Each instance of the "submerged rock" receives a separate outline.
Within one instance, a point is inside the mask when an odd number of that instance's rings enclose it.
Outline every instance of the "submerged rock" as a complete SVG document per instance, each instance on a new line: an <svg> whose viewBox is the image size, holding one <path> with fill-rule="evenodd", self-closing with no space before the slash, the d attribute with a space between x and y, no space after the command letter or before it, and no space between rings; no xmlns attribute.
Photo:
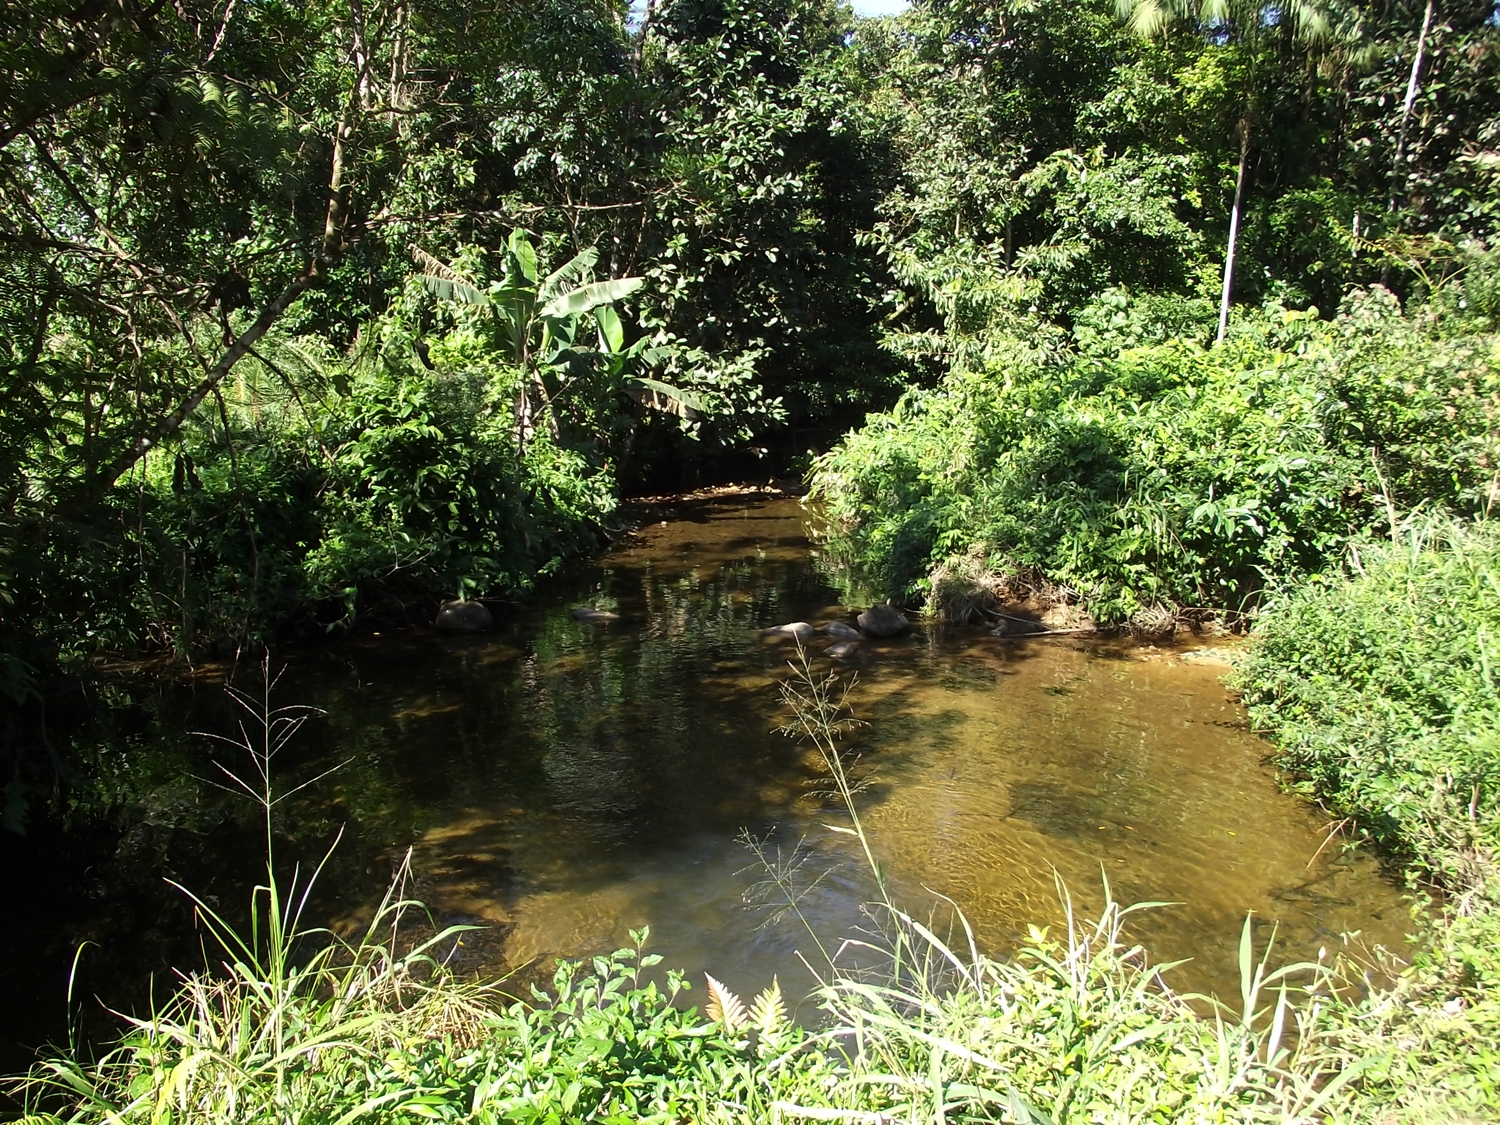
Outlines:
<svg viewBox="0 0 1500 1125"><path fill-rule="evenodd" d="M597 624L604 624L621 619L618 614L589 607L576 607L570 611L572 618L581 622Z"/></svg>
<svg viewBox="0 0 1500 1125"><path fill-rule="evenodd" d="M815 631L812 625L806 622L799 621L787 624L769 627L760 631L762 636L793 639L805 643L813 637Z"/></svg>
<svg viewBox="0 0 1500 1125"><path fill-rule="evenodd" d="M910 622L900 610L888 605L875 605L860 614L857 619L860 630L866 635L879 638L899 636L910 629Z"/></svg>
<svg viewBox="0 0 1500 1125"><path fill-rule="evenodd" d="M476 601L447 601L440 606L435 622L435 627L439 630L448 632L473 633L486 631L493 626L493 617L487 607Z"/></svg>
<svg viewBox="0 0 1500 1125"><path fill-rule="evenodd" d="M846 640L858 640L862 635L858 629L841 621L830 621L821 626L822 631L829 636Z"/></svg>
<svg viewBox="0 0 1500 1125"><path fill-rule="evenodd" d="M827 655L835 659L846 659L853 655L859 646L856 641L844 640L829 647L826 651Z"/></svg>

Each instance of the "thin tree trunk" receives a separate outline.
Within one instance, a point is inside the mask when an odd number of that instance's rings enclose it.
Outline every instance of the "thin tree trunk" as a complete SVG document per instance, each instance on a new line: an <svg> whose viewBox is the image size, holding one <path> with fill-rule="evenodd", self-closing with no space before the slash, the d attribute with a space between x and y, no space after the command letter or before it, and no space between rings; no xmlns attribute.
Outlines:
<svg viewBox="0 0 1500 1125"><path fill-rule="evenodd" d="M1243 201L1243 190L1246 176L1250 131L1248 115L1240 121L1240 155L1224 266L1220 310L1216 342L1222 343L1227 333L1239 228Z"/></svg>
<svg viewBox="0 0 1500 1125"><path fill-rule="evenodd" d="M258 318L243 334L236 338L177 409L161 420L133 444L129 450L86 482L78 500L85 503L98 499L152 448L179 428L238 362L306 289L317 275L319 268L316 263L290 283L279 296L264 308Z"/></svg>
<svg viewBox="0 0 1500 1125"><path fill-rule="evenodd" d="M634 57L636 71L639 75L643 67L645 46L654 13L654 0L645 0L641 22L637 30Z"/></svg>
<svg viewBox="0 0 1500 1125"><path fill-rule="evenodd" d="M1424 16L1409 77L1392 165L1388 198L1388 212L1396 212L1398 194L1404 194L1404 188L1410 177L1402 169L1410 120L1420 87L1420 75L1434 11L1434 0L1426 0Z"/></svg>

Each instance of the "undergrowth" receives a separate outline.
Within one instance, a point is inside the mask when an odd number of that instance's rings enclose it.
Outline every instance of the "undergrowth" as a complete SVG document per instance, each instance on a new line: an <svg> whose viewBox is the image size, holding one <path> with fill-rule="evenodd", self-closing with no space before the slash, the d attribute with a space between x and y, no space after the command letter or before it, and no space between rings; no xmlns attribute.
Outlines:
<svg viewBox="0 0 1500 1125"><path fill-rule="evenodd" d="M1153 965L1126 929L1131 915L1156 904L1107 905L1096 920L1079 919L1061 886L1065 920L1055 931L1034 926L1020 949L1001 960L979 950L961 912L949 902L926 921L893 900L860 812L841 734L848 722L847 685L815 676L805 655L784 687L790 733L813 744L845 814L828 829L857 838L873 884L869 927L821 961L814 996L822 1017L809 1029L791 1021L778 983L747 1003L710 976L704 1012L685 1006L691 984L678 972L658 976L642 930L629 948L557 969L550 988L521 999L458 978L434 955L452 930L403 953L394 926L412 904L390 895L361 941L346 943L301 922L309 884L296 881L283 896L268 864L249 935L235 933L200 903L222 963L182 977L170 1002L146 1018L130 1019L118 1045L97 1060L74 1050L40 1063L18 1088L35 1125L158 1122L671 1122L1083 1122L1409 1120L1496 1104L1474 1065L1460 1066L1455 1053L1485 1030L1461 993L1408 973L1387 989L1372 988L1337 956L1273 968L1271 948L1255 952L1248 920L1240 944L1241 996L1233 1003L1175 993L1168 983L1172 965ZM271 825L270 761L304 716L260 702L258 739L248 738L264 785L254 791Z"/></svg>
<svg viewBox="0 0 1500 1125"><path fill-rule="evenodd" d="M882 594L908 602L965 596L943 579L977 565L1015 593L1036 589L1081 602L1101 623L1150 622L1166 611L1240 611L1252 605L1268 581L1316 573L1351 541L1387 530L1390 509L1423 504L1462 513L1482 511L1492 502L1497 446L1495 419L1500 383L1500 354L1491 336L1445 334L1431 318L1403 315L1390 295L1379 289L1356 295L1332 322L1297 313L1252 317L1223 345L1208 349L1186 339L1103 352L1040 353L1019 343L978 370L955 370L937 389L911 391L892 412L874 415L815 464L811 490L831 524L830 555L876 580Z"/></svg>
<svg viewBox="0 0 1500 1125"><path fill-rule="evenodd" d="M1301 790L1329 804L1351 839L1367 840L1403 864L1413 882L1436 896L1439 919L1430 932L1430 945L1396 991L1371 1003L1371 1030L1388 1018L1406 1018L1390 1080L1436 1091L1459 1090L1488 1116L1500 1112L1500 820L1500 700L1495 689L1500 647L1500 531L1490 521L1466 524L1430 516L1406 520L1386 539L1350 551L1346 566L1296 589L1272 606L1257 629L1259 639L1237 676L1253 721L1276 740L1276 758Z"/></svg>

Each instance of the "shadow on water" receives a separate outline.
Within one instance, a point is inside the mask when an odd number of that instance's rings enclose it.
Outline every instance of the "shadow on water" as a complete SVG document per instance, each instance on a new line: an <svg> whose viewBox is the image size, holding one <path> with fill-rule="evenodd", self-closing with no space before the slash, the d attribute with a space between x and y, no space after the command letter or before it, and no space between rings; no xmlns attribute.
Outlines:
<svg viewBox="0 0 1500 1125"><path fill-rule="evenodd" d="M792 650L755 632L783 621L853 619L816 567L796 501L730 498L680 506L676 519L647 528L480 637L445 637L421 628L298 654L281 682L280 699L323 708L288 763L288 782L343 761L335 775L287 806L288 855L314 856L341 824L349 826L317 907L334 925L351 926L368 908L406 847L414 848L415 895L430 904L436 923L471 922L490 928L467 942L462 963L489 974L619 946L629 929L648 922L666 963L713 974L750 993L778 974L793 991L809 981L795 957L813 947L798 923L763 904L764 878L740 838L745 830L800 864L788 877L810 887L800 908L830 947L861 925L871 888L846 835L835 833L815 757L779 733L778 685ZM1182 902L1140 918L1135 932L1158 959L1194 958L1176 977L1179 987L1238 993L1234 952L1245 913L1276 927L1283 959L1306 956L1356 930L1370 943L1399 944L1408 910L1370 858L1324 847L1318 813L1279 790L1214 665L1151 650L1062 639L1004 642L980 632L935 630L889 642L862 642L847 664L828 659L819 633L814 667L860 680L851 699L864 725L849 740L868 783L861 797L869 830L901 898L922 913L934 890L960 903L986 946L999 952L1031 923L1059 919L1053 873L1065 880L1083 911L1099 906L1103 874L1117 899ZM204 792L194 792L202 824L173 829L195 844L198 861L182 872L230 899L249 877L212 849L242 847L237 818ZM203 689L162 696L160 730L224 727L225 705ZM184 952L167 942L148 955L135 945L98 961L118 983ZM128 1004L133 994L96 973L89 981L106 1000ZM576 604L619 614L602 626L572 619Z"/></svg>

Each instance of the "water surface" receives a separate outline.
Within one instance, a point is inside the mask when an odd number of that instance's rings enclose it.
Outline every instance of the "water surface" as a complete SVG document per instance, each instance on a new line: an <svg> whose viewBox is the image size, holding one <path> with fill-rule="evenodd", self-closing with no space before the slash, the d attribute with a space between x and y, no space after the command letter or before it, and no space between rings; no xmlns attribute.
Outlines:
<svg viewBox="0 0 1500 1125"><path fill-rule="evenodd" d="M681 505L680 518L649 527L481 637L446 637L421 630L360 641L298 659L281 690L329 712L311 737L314 762L350 760L326 785L365 847L391 858L412 845L417 893L442 920L490 926L468 946L476 967L497 971L615 948L644 923L667 962L754 990L779 973L786 986L812 983L797 956L818 960L808 924L829 950L863 925L872 885L847 836L826 827L845 823L813 752L775 730L787 717L777 698L792 650L755 632L774 623L853 618L814 563L801 509L794 500L729 498ZM904 905L924 915L945 895L963 907L983 946L999 953L1031 924L1058 921L1060 880L1083 912L1099 908L1104 879L1118 902L1175 901L1140 918L1133 930L1158 960L1194 959L1175 975L1179 986L1238 994L1234 952L1247 914L1263 944L1275 926L1282 960L1314 955L1354 931L1365 944L1400 945L1408 910L1372 860L1325 844L1325 817L1281 790L1216 664L1180 651L1070 639L1000 640L980 630L921 630L901 640L865 643L849 663L830 660L816 641L813 668L852 681L863 817ZM742 839L747 832L790 871L804 921L775 914L776 893ZM351 919L375 888L356 879L342 888L340 910ZM611 610L620 619L601 627L571 619L576 604Z"/></svg>

